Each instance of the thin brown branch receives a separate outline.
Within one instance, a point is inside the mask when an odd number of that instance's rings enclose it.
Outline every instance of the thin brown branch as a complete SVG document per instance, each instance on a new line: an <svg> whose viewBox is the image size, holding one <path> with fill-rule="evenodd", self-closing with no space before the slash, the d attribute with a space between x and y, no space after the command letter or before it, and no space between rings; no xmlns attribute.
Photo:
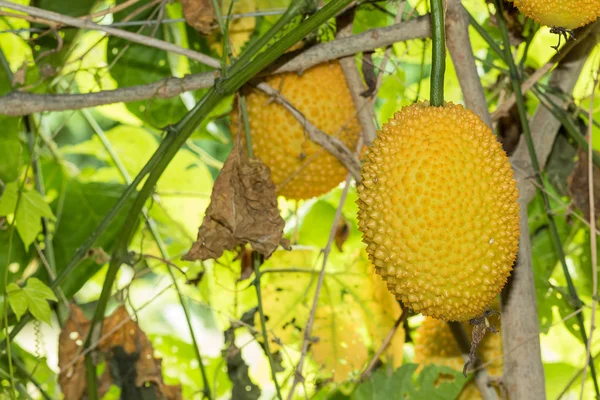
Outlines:
<svg viewBox="0 0 600 400"><path fill-rule="evenodd" d="M45 24L50 26L53 27L57 26L57 24L49 20L32 16L22 14L18 14L4 11L0 11L0 16L6 17L9 18L15 18L24 20L33 23Z"/></svg>
<svg viewBox="0 0 600 400"><path fill-rule="evenodd" d="M475 375L474 380L484 400L498 400L497 394L494 388L489 385L490 381L490 377L479 359L474 362L473 370L472 371ZM448 325L454 337L456 342L460 349L465 362L469 360L470 356L469 356L471 349L471 343L465 330L461 324L457 322L449 322Z"/></svg>
<svg viewBox="0 0 600 400"><path fill-rule="evenodd" d="M105 9L89 15L80 17L78 18L83 19L95 18L104 16L108 14L113 14L125 9L142 0L128 0L124 2L115 6L111 7Z"/></svg>
<svg viewBox="0 0 600 400"><path fill-rule="evenodd" d="M587 376L587 370L591 354L591 349L595 327L595 322L597 303L597 291L598 287L597 266L597 238L595 233L596 223L594 192L594 167L592 158L593 154L593 125L594 103L596 90L600 77L600 69L596 71L596 77L593 84L588 117L588 190L589 204L590 226L590 245L592 269L592 307L590 327L588 342L586 344L586 354L581 386L580 398L583 398L584 387Z"/></svg>
<svg viewBox="0 0 600 400"><path fill-rule="evenodd" d="M528 91L542 78L558 63L568 55L570 51L591 33L599 31L600 24L600 20L576 31L575 36L569 40L567 44L544 65L538 69L521 84L521 89L524 95ZM509 113L510 109L516 104L516 98L514 94L511 94L503 103L498 106L496 110L492 114L492 119L496 121Z"/></svg>
<svg viewBox="0 0 600 400"><path fill-rule="evenodd" d="M466 107L474 112L481 117L484 122L490 127L492 126L492 120L489 111L482 84L477 71L469 34L469 22L467 13L461 4L461 0L447 0L446 25L446 44L452 60L463 94L464 100Z"/></svg>
<svg viewBox="0 0 600 400"><path fill-rule="evenodd" d="M31 16L40 18L57 23L76 27L82 29L88 29L101 31L113 36L146 46L185 56L191 59L215 68L220 68L220 61L211 57L193 50L184 48L165 41L137 34L124 30L112 27L97 24L88 19L82 20L50 11L28 6L21 5L0 0L0 7L2 7L28 13Z"/></svg>
<svg viewBox="0 0 600 400"><path fill-rule="evenodd" d="M284 98L281 93L267 84L263 82L257 85L257 88L270 96L290 112L303 126L310 140L318 144L335 157L341 162L356 181L360 182L360 163L356 155L351 152L339 138L329 135L320 130L311 122L297 109Z"/></svg>
<svg viewBox="0 0 600 400"><path fill-rule="evenodd" d="M378 361L385 350L386 350L395 334L399 326L405 321L408 316L408 308L402 304L401 314L396 321L394 325L382 343L378 350L372 358L369 363L365 369L361 374L358 381L361 382L368 378L377 364Z"/></svg>
<svg viewBox="0 0 600 400"><path fill-rule="evenodd" d="M545 381L540 349L539 328L529 232L527 209L536 192L536 188L530 178L534 173L526 143L523 138L511 158L518 186L521 214L519 254L515 268L503 292L502 315L502 328L504 355L504 383L510 399L545 399ZM571 93L587 58L597 42L593 34L577 42L576 47L566 55L553 72L549 82L557 90L566 93ZM551 111L544 107L538 107L529 125L533 128L532 137L541 168L545 165L555 140L560 124ZM505 350L520 348L519 352Z"/></svg>
<svg viewBox="0 0 600 400"><path fill-rule="evenodd" d="M370 145L376 137L376 131L374 109L370 101L361 95L366 89L359 71L357 67L354 53L352 55L342 58L339 61L343 71L356 109L358 118L361 125L363 138L366 144ZM347 17L351 21L346 21L346 26L339 30L337 37L342 38L351 37L352 35L354 13L349 11L346 16L343 14L338 18L338 22Z"/></svg>
<svg viewBox="0 0 600 400"><path fill-rule="evenodd" d="M337 227L341 218L343 208L350 186L352 175L348 174L346 178L345 183L334 218L326 246L323 250L323 257L322 268L320 270L310 315L304 330L302 346L301 347L301 356L295 369L293 381L286 400L292 400L296 386L305 379L302 374L304 361L308 352L308 348L312 340L311 334L315 318L320 292L323 285L325 274L325 270L328 258L334 239ZM355 151L358 154L363 145L362 136L358 141Z"/></svg>
<svg viewBox="0 0 600 400"><path fill-rule="evenodd" d="M0 115L20 116L38 112L72 110L116 103L146 100L153 98L171 98L188 91L211 87L218 76L218 71L185 76L184 78L170 78L154 83L84 94L40 94L15 92L0 97ZM310 48L293 58L280 61L263 74L296 71L301 71L321 63L347 56L360 52L390 45L397 42L430 37L430 19L425 16L409 21L383 28L372 29L361 34L320 44Z"/></svg>

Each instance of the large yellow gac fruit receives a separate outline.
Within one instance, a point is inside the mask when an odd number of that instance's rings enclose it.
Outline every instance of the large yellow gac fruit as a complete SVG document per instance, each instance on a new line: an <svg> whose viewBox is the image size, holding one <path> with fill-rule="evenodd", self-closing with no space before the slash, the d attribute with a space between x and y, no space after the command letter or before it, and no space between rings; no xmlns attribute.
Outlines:
<svg viewBox="0 0 600 400"><path fill-rule="evenodd" d="M467 320L481 315L506 283L518 250L519 226L518 192L509 160L493 133L477 115L461 106L448 103L443 107L431 107L424 101L404 108L386 123L369 149L362 166L362 181L358 188L358 221L370 259L392 293L408 307L427 316L449 321Z"/></svg>
<svg viewBox="0 0 600 400"><path fill-rule="evenodd" d="M326 193L339 184L346 176L347 170L335 157L309 139L302 124L286 109L261 91L253 90L246 97L253 153L271 169L271 177L277 188L277 193L291 199L307 199ZM272 76L266 79L267 83L276 89L311 122L322 131L338 138L350 149L354 150L361 131L356 112L342 69L338 62L318 64L300 75L296 73L285 73ZM231 118L231 130L233 135L243 131L240 122L237 103L234 103Z"/></svg>
<svg viewBox="0 0 600 400"><path fill-rule="evenodd" d="M446 322L428 317L417 330L417 334L415 338L415 353L414 362L419 364L426 365L432 364L449 367L457 371L462 372L465 361ZM479 344L477 355L485 366L486 370L491 378L501 377L503 372L502 339L500 332L496 333L488 332ZM458 398L460 400L483 399L475 383L471 381L465 385ZM467 323L462 324L470 338L472 332L472 326ZM499 329L498 317L491 317L490 322Z"/></svg>
<svg viewBox="0 0 600 400"><path fill-rule="evenodd" d="M523 14L539 23L551 27L571 29L575 29L588 24L600 17L600 0L513 0L515 5Z"/></svg>

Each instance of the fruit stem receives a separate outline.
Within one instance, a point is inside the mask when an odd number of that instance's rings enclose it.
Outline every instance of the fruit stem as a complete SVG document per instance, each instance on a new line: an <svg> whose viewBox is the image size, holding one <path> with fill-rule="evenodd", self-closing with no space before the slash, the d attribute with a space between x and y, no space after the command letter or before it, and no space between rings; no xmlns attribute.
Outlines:
<svg viewBox="0 0 600 400"><path fill-rule="evenodd" d="M533 167L537 184L537 190L540 192L543 199L553 244L558 254L566 280L571 304L575 310L580 310L584 305L578 294L566 263L566 259L554 217L550 207L549 199L547 193L545 182L542 176L540 167L536 153L527 116L527 111L524 102L524 98L521 88L521 80L511 52L510 44L506 22L504 17L502 0L495 0L494 3L496 7L496 16L503 40L505 60L509 68L509 74L516 99L524 136L525 137ZM597 379L593 358L589 358L589 363L591 375L595 387L596 398L600 398L600 390ZM579 312L576 316L580 330L583 343L587 345L588 341L584 322L583 313Z"/></svg>
<svg viewBox="0 0 600 400"><path fill-rule="evenodd" d="M431 74L430 97L430 104L433 106L443 106L444 100L444 85L445 63L446 58L445 35L444 15L443 0L430 0L431 8L432 45L432 63Z"/></svg>
<svg viewBox="0 0 600 400"><path fill-rule="evenodd" d="M266 326L266 318L263 306L261 286L261 273L260 268L263 262L259 253L253 250L252 255L252 262L255 275L254 285L256 290L259 315L265 351L268 359L271 372L271 376L275 386L277 399L282 400L282 396L280 386L278 382L274 366L274 362L270 348L268 334Z"/></svg>

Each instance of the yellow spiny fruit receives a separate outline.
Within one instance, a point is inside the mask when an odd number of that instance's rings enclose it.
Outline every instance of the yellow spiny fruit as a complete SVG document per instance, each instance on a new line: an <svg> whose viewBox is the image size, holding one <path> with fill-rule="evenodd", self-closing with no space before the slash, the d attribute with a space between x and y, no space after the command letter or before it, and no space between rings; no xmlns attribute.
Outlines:
<svg viewBox="0 0 600 400"><path fill-rule="evenodd" d="M462 372L465 361L446 322L429 317L423 321L417 332L415 339L415 353L414 362L419 364L426 365L432 364L449 367L457 371ZM479 345L478 355L483 363L491 362L484 367L491 378L502 376L503 363L502 352L502 340L501 333L492 333L488 332ZM460 400L483 399L475 383L472 381L465 385L458 398ZM471 336L472 328L468 323L462 323L469 337ZM491 317L490 322L499 329L498 317Z"/></svg>
<svg viewBox="0 0 600 400"><path fill-rule="evenodd" d="M386 282L390 291L408 307L427 316L449 321L467 320L481 315L504 286L509 275L518 250L519 218L518 192L509 160L493 133L477 115L461 106L448 103L443 107L432 107L425 101L404 108L386 123L369 149L362 166L362 181L358 188L358 221L370 259Z"/></svg>
<svg viewBox="0 0 600 400"><path fill-rule="evenodd" d="M246 97L253 153L271 169L271 178L277 186L277 193L291 199L307 199L326 193L338 185L348 173L345 167L332 155L309 139L302 124L289 111L259 90L251 90ZM296 73L285 73L267 77L266 82L281 93L287 100L321 131L338 138L350 149L354 150L361 131L356 115L356 111L340 65L337 61L317 65L305 71L300 75ZM234 136L244 128L240 126L237 103L234 103L231 115L231 131Z"/></svg>
<svg viewBox="0 0 600 400"><path fill-rule="evenodd" d="M600 17L600 0L513 0L516 7L526 16L545 26L569 29L575 29L588 24Z"/></svg>

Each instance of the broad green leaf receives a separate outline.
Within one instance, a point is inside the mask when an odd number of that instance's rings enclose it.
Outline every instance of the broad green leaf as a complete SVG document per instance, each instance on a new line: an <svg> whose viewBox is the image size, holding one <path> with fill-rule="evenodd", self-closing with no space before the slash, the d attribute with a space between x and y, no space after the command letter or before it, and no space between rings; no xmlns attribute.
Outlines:
<svg viewBox="0 0 600 400"><path fill-rule="evenodd" d="M558 396L566 386L573 375L578 372L579 368L569 364L560 362L554 363L544 363L544 374L545 376L546 390L548 398L557 398ZM577 388L580 389L580 379L577 379Z"/></svg>
<svg viewBox="0 0 600 400"><path fill-rule="evenodd" d="M14 283L10 283L7 287L7 292L10 305L18 320L26 313L29 305L24 290Z"/></svg>
<svg viewBox="0 0 600 400"><path fill-rule="evenodd" d="M37 278L32 277L27 280L25 287L21 288L12 282L8 287L9 302L18 320L28 310L34 318L50 325L51 311L47 300L57 301L56 297L49 287L44 284Z"/></svg>
<svg viewBox="0 0 600 400"><path fill-rule="evenodd" d="M18 137L18 133L17 129L18 125L18 118L9 118L0 116L0 121L3 131L0 135L0 153L2 156L2 160L0 163L0 181L6 183L14 181L18 178L19 172L19 166L24 164L21 144ZM1 75L0 80L2 80Z"/></svg>
<svg viewBox="0 0 600 400"><path fill-rule="evenodd" d="M27 250L37 235L42 230L41 219L42 217L54 219L52 211L39 192L34 190L30 191L25 191L21 194L15 217L16 228ZM5 191L0 199L0 215L8 215L13 214L17 205L19 186L19 182L13 182L6 185Z"/></svg>
<svg viewBox="0 0 600 400"><path fill-rule="evenodd" d="M376 350L390 331L401 311L399 306L380 277L376 276L366 259L366 254L359 249L347 253L345 262L328 263L322 289L320 293L312 335L319 338L311 347L311 355L317 366L318 377L332 378L334 382L344 382L363 369L369 358L369 350ZM264 271L275 270L265 275L262 287L264 313L268 316L267 329L285 346L298 346L302 339L315 292L319 269L322 262L318 248L309 249L305 247L290 251L278 251L263 265ZM404 331L399 328L385 356L393 358L394 365L401 365ZM276 343L271 343L271 350L276 351L280 346ZM365 326L357 331L356 326Z"/></svg>
<svg viewBox="0 0 600 400"><path fill-rule="evenodd" d="M148 334L153 346L158 357L162 358L162 362L163 374L166 384L182 384L182 394L184 399L192 399L196 393L202 390L202 380L198 361L196 357L194 347L190 344L178 339L172 335L156 335ZM231 383L226 372L220 368L225 365L220 358L210 358L203 354L203 359L206 371L211 380L210 383L213 384L212 378L217 385L211 388L215 397L225 396L231 389ZM203 348L201 342L200 344L201 351Z"/></svg>
<svg viewBox="0 0 600 400"><path fill-rule="evenodd" d="M58 217L54 239L55 258L58 272L67 266L76 251L94 231L105 215L114 205L126 187L120 184L96 182L84 183L72 178L65 177L64 197L60 213ZM87 259L82 261L63 283L62 288L68 298L78 291L86 281L98 271L104 264L98 264L96 259ZM94 248L101 248L109 253L117 235L122 230L122 225L133 200L130 199L108 228L95 243ZM59 204L58 200L52 204L53 209L58 210ZM56 188L62 192L63 188Z"/></svg>
<svg viewBox="0 0 600 400"><path fill-rule="evenodd" d="M418 375L417 379L413 381L413 374L417 371L418 365L414 364L406 364L392 373L388 373L384 368L378 370L365 382L359 385L351 396L351 400L376 400L380 399L395 400L413 399L418 400L455 400L467 380L461 373L450 368L431 365L424 367Z"/></svg>
<svg viewBox="0 0 600 400"><path fill-rule="evenodd" d="M174 222L182 226L188 235L194 239L209 202L213 181L212 175L206 166L189 150L181 149L170 163L157 183L157 192L161 199L161 205ZM156 138L144 128L120 125L106 132L106 137L131 178L141 170L158 146ZM88 154L108 163L112 167L96 169L91 178L96 181L106 181L124 182L120 172L116 169L103 145L96 136L90 140L67 148L66 152L73 154Z"/></svg>
<svg viewBox="0 0 600 400"><path fill-rule="evenodd" d="M7 283L12 282L18 279L22 276L23 272L29 263L34 253L36 253L35 249L30 247L29 251L25 250L23 243L17 232L13 232L12 242L12 246L10 249L10 260L9 256L10 231L7 229L4 230L0 229L0 270L4 272L6 267L9 270L7 275L8 279ZM0 273L0 291L5 287L5 277L4 273Z"/></svg>

